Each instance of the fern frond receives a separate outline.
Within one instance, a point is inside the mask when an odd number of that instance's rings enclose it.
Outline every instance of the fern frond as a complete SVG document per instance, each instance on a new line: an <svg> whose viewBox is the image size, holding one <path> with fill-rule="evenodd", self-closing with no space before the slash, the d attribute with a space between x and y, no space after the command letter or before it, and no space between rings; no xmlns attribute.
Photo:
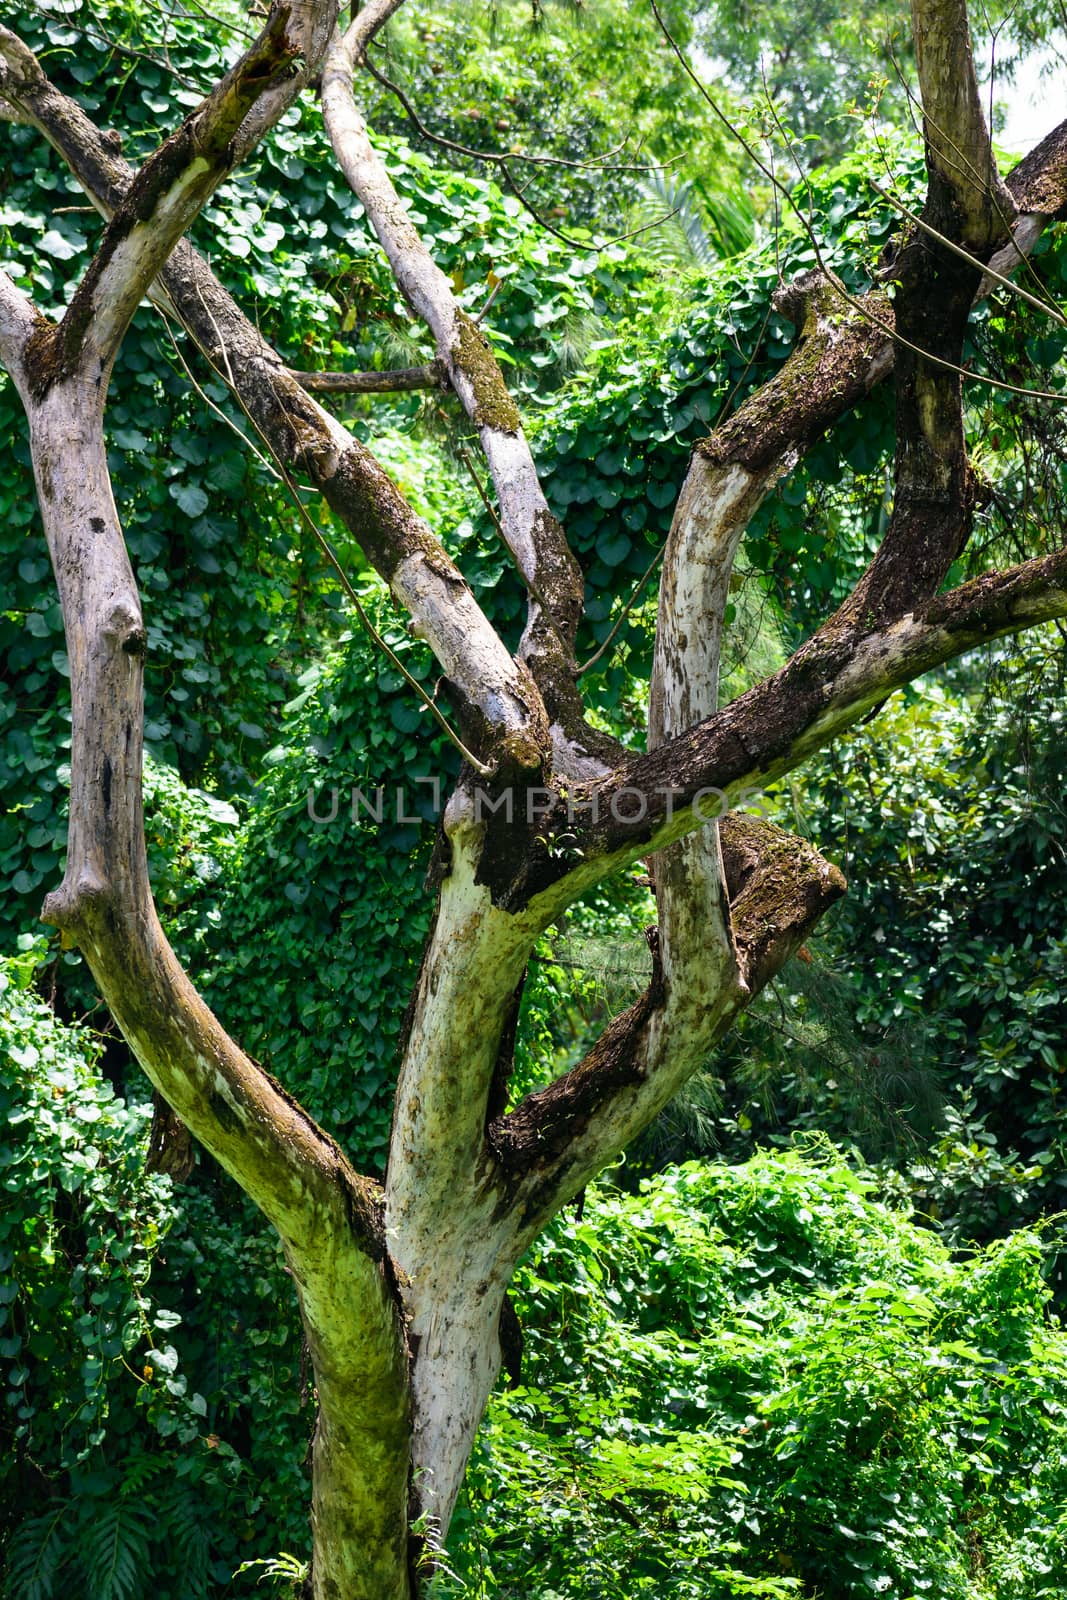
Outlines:
<svg viewBox="0 0 1067 1600"><path fill-rule="evenodd" d="M161 1453L140 1452L125 1459L122 1464L122 1496L128 1500L131 1496L143 1497L143 1491L150 1481L165 1471L173 1471L173 1458Z"/></svg>
<svg viewBox="0 0 1067 1600"><path fill-rule="evenodd" d="M152 1573L149 1555L150 1519L147 1511L122 1499L94 1505L91 1520L84 1522L79 1531L79 1557L87 1585L87 1592L96 1600L139 1600Z"/></svg>
<svg viewBox="0 0 1067 1600"><path fill-rule="evenodd" d="M63 1524L69 1513L69 1502L63 1502L39 1516L25 1520L16 1530L7 1545L3 1587L4 1600L52 1600L55 1579L61 1567L70 1556L63 1534Z"/></svg>
<svg viewBox="0 0 1067 1600"><path fill-rule="evenodd" d="M174 1482L158 1501L154 1543L165 1547L168 1560L177 1565L179 1577L187 1594L203 1594L207 1593L210 1543L207 1531L209 1522L204 1513L203 1503L188 1483Z"/></svg>
<svg viewBox="0 0 1067 1600"><path fill-rule="evenodd" d="M710 188L706 183L698 193L692 182L663 173L651 173L638 185L639 197L630 216L635 226L649 229L643 236L645 248L656 258L706 270L722 259L735 254L753 242L754 215L747 197L731 188Z"/></svg>

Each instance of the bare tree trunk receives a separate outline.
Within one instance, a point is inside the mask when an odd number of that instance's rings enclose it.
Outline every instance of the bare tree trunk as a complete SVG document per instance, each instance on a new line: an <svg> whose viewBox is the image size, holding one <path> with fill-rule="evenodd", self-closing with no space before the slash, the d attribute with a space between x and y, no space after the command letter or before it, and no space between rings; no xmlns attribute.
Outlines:
<svg viewBox="0 0 1067 1600"><path fill-rule="evenodd" d="M500 1359L500 1318L519 1255L551 1217L652 1121L845 888L842 876L807 843L736 812L708 825L708 813L797 766L904 683L976 644L1067 614L1067 549L937 593L969 530L973 496L957 370L968 312L987 264L1008 273L1067 202L1067 124L1002 185L977 99L963 0L915 0L930 188L924 221L941 239L908 241L895 302L873 292L845 312L836 282L813 273L779 296L800 330L796 350L778 375L696 449L665 550L646 753L633 754L587 721L573 654L584 584L560 523L549 513L519 417L488 344L461 310L399 202L356 108L351 80L368 41L401 0L371 0L340 40L332 0L275 7L259 39L187 121L135 175L11 31L0 28L0 98L49 140L111 222L62 321L53 325L0 273L0 354L27 409L36 482L65 619L73 700L71 816L67 874L43 913L80 947L123 1033L159 1093L261 1209L281 1236L313 1362L318 1403L312 1502L314 1600L411 1600L445 1534ZM438 852L438 910L419 976L400 1068L385 1186L358 1175L332 1140L227 1034L196 993L163 936L151 897L140 806L145 626L108 479L102 426L109 372L131 314L148 291L168 306L237 395L279 462L317 486L432 648L457 700L474 755L448 804ZM406 382L444 374L479 432L510 550L529 594L525 634L514 654L495 631L443 546L364 447L310 397L182 237L214 188L322 68L323 105L339 164L363 203L408 302L433 331L438 361ZM719 658L735 552L754 511L814 441L895 367L898 416L895 510L883 546L852 597L779 671L729 706L719 707ZM581 894L621 867L657 851L652 983L569 1072L508 1108L507 1087L523 973L538 936Z"/></svg>

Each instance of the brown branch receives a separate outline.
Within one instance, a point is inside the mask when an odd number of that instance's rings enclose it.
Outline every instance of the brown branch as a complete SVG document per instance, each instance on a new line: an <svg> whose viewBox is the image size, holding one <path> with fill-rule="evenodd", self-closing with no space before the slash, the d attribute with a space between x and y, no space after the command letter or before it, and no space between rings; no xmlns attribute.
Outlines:
<svg viewBox="0 0 1067 1600"><path fill-rule="evenodd" d="M1061 220L1067 215L1067 119L1053 130L1012 170L1006 181L1020 215L1035 213Z"/></svg>
<svg viewBox="0 0 1067 1600"><path fill-rule="evenodd" d="M537 822L537 836L546 842L566 838L567 850L532 849L523 861L517 848L502 866L483 861L482 874L496 904L514 912L536 900L549 915L615 871L686 836L704 821L751 802L751 798L849 729L906 683L978 646L1067 615L1067 553L1067 548L978 578L927 602L920 610L871 629L830 619L781 669L719 711L647 753L633 758L603 781L571 786Z"/></svg>
<svg viewBox="0 0 1067 1600"><path fill-rule="evenodd" d="M419 366L379 371L345 372L312 372L289 369L289 374L309 393L389 393L445 387L445 374L440 363L435 361Z"/></svg>
<svg viewBox="0 0 1067 1600"><path fill-rule="evenodd" d="M32 354L35 386L39 394L80 368L92 368L103 394L108 372L133 313L160 267L219 183L234 166L233 138L258 98L288 72L301 47L296 30L291 30L289 0L278 0L259 38L182 125L140 169L107 227L97 252L55 332L42 330ZM15 36L1 29L0 43L8 52L19 44Z"/></svg>
<svg viewBox="0 0 1067 1600"><path fill-rule="evenodd" d="M767 985L804 940L830 905L845 894L847 886L842 873L805 842L796 839L764 820L731 811L719 821L719 829L732 926L743 976L752 997Z"/></svg>
<svg viewBox="0 0 1067 1600"><path fill-rule="evenodd" d="M978 578L927 602L921 610L865 632L827 623L781 670L694 728L632 763L620 781L648 797L648 816L636 822L616 821L602 795L599 822L577 826L578 846L596 853L639 845L634 855L661 847L693 826L687 812L702 789L719 788L731 802L776 780L855 723L897 689L936 666L982 644L1067 615L1067 553L1067 548Z"/></svg>
<svg viewBox="0 0 1067 1600"><path fill-rule="evenodd" d="M894 305L898 346L895 365L896 435L893 512L878 554L842 610L840 618L886 620L920 604L934 594L970 536L976 488L967 456L960 371L971 306L982 282L984 262L1009 237L1015 205L997 172L978 94L964 0L913 0L914 37L923 102L928 190L918 227L906 241L892 269L899 286Z"/></svg>
<svg viewBox="0 0 1067 1600"><path fill-rule="evenodd" d="M582 1062L491 1125L488 1140L511 1203L521 1211L524 1233L532 1234L651 1122L694 1071L701 1067L740 1013L797 949L829 906L845 892L844 878L812 846L759 819L732 814L720 823L731 919L745 983L730 990L717 1008L698 1013L684 989L675 995L666 984L653 939L654 974L648 990L632 1007L614 1019Z"/></svg>

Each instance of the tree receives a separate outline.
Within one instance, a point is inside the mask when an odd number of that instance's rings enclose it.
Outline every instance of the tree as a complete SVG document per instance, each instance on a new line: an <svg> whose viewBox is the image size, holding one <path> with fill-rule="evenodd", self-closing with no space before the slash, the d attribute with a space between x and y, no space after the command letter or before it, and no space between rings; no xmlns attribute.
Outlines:
<svg viewBox="0 0 1067 1600"><path fill-rule="evenodd" d="M657 1115L846 887L840 874L809 845L731 807L808 759L916 676L980 644L1067 614L1067 550L1052 548L942 591L985 491L968 459L961 371L971 306L994 284L1004 289L1052 220L1067 215L1067 123L1003 180L989 145L961 0L914 0L913 28L924 117L927 201L884 270L896 289L855 295L822 266L780 289L776 304L799 329L790 360L695 449L664 552L646 750L637 754L595 725L573 648L585 598L581 571L545 499L519 414L491 349L409 220L356 106L352 79L400 0L371 0L342 33L329 0L274 7L255 41L169 139L135 171L11 29L0 29L0 96L58 151L109 225L63 316L49 320L9 275L0 276L0 355L26 409L37 489L64 612L73 697L69 865L42 916L81 950L130 1047L175 1115L234 1177L279 1232L297 1293L319 1401L313 1460L314 1595L404 1597L420 1590L448 1524L477 1426L500 1364L508 1281L530 1240ZM110 372L132 316L146 293L181 324L226 383L282 473L308 482L354 539L439 661L449 713L433 706L465 760L445 809L434 866L437 909L409 1009L385 1183L362 1176L298 1103L230 1038L193 988L159 927L148 876L140 793L146 627L109 484L103 422ZM415 514L375 458L309 391L360 382L294 373L281 361L184 237L215 190L309 86L317 90L335 158L370 220L402 295L436 340L435 371L393 381L446 381L478 432L498 502L500 531L530 597L521 641L509 649L433 530ZM895 500L879 549L851 594L772 675L721 708L717 680L734 557L747 522L805 452L892 371L896 395ZM508 1081L525 970L537 936L581 895L622 867L651 857L658 912L650 987L567 1073L509 1108ZM1039 292L1016 291L1062 322Z"/></svg>

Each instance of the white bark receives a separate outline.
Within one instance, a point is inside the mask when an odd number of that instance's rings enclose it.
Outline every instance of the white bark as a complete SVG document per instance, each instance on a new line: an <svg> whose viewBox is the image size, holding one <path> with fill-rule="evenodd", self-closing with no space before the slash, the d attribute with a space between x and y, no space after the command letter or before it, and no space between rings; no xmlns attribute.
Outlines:
<svg viewBox="0 0 1067 1600"><path fill-rule="evenodd" d="M498 1326L504 1294L520 1253L511 1208L503 1201L485 1145L489 1103L504 1023L545 916L510 914L494 906L488 888L475 880L486 831L471 794L461 789L452 797L444 819L452 865L440 888L437 916L422 965L396 1091L386 1184L386 1234L399 1271L414 1355L412 1461L418 1507L442 1535L447 1529L478 1425L500 1365Z"/></svg>
<svg viewBox="0 0 1067 1600"><path fill-rule="evenodd" d="M558 605L560 585L572 587L567 599L580 598L580 583L555 519L549 511L521 421L490 348L470 318L458 306L451 285L431 257L373 146L353 96L352 75L361 44L353 29L343 39L336 35L326 55L321 90L324 118L341 171L362 203L404 298L433 334L438 358L466 412L477 427L498 500L502 532L519 571L531 592L531 613L521 655L536 655L547 603L549 614L566 610L566 603Z"/></svg>
<svg viewBox="0 0 1067 1600"><path fill-rule="evenodd" d="M736 550L753 510L789 465L789 457L780 458L771 470L756 474L739 464L717 465L698 454L693 458L672 521L663 565L650 701L649 750L714 714L718 707L718 682L725 616ZM671 1092L708 1061L714 1041L747 994L733 941L716 816L656 859L655 883L665 1002L652 1019L647 1033L645 1073L655 1073L662 1090ZM642 1096L628 1114L643 1114ZM629 1111L620 1104L616 1114L624 1121Z"/></svg>
<svg viewBox="0 0 1067 1600"><path fill-rule="evenodd" d="M27 342L37 326L37 316L31 301L13 282L6 272L0 271L0 364L7 370L24 402L28 398L23 353Z"/></svg>
<svg viewBox="0 0 1067 1600"><path fill-rule="evenodd" d="M469 798L461 794L450 801L444 822L453 860L441 885L437 915L421 970L396 1094L387 1183L387 1227L398 1229L402 1255L428 1259L438 1238L442 1213L462 1194L464 1204L475 1186L483 1146L489 1091L507 1004L517 987L542 923L531 915L515 916L493 906L489 889L475 881L484 827L473 820Z"/></svg>
<svg viewBox="0 0 1067 1600"><path fill-rule="evenodd" d="M109 485L98 387L87 378L53 386L42 404L31 408L31 444L42 511L65 618L72 687L71 813L66 877L46 903L44 915L78 941L114 1018L149 1077L208 1150L236 1179L279 1231L295 1281L318 1384L321 1423L315 1442L316 1597L344 1595L352 1600L407 1600L407 1379L405 1343L382 1249L374 1188L354 1174L335 1145L235 1045L189 983L161 931L148 884L141 803L144 625Z"/></svg>
<svg viewBox="0 0 1067 1600"><path fill-rule="evenodd" d="M499 1196L489 1192L462 1205L454 1204L440 1214L437 1233L427 1253L417 1257L402 1229L396 1234L396 1251L409 1263L403 1295L409 1315L409 1338L413 1349L411 1458L415 1507L428 1517L436 1539L446 1535L482 1416L500 1369L499 1323L504 1295L520 1254L511 1227L502 1221Z"/></svg>

